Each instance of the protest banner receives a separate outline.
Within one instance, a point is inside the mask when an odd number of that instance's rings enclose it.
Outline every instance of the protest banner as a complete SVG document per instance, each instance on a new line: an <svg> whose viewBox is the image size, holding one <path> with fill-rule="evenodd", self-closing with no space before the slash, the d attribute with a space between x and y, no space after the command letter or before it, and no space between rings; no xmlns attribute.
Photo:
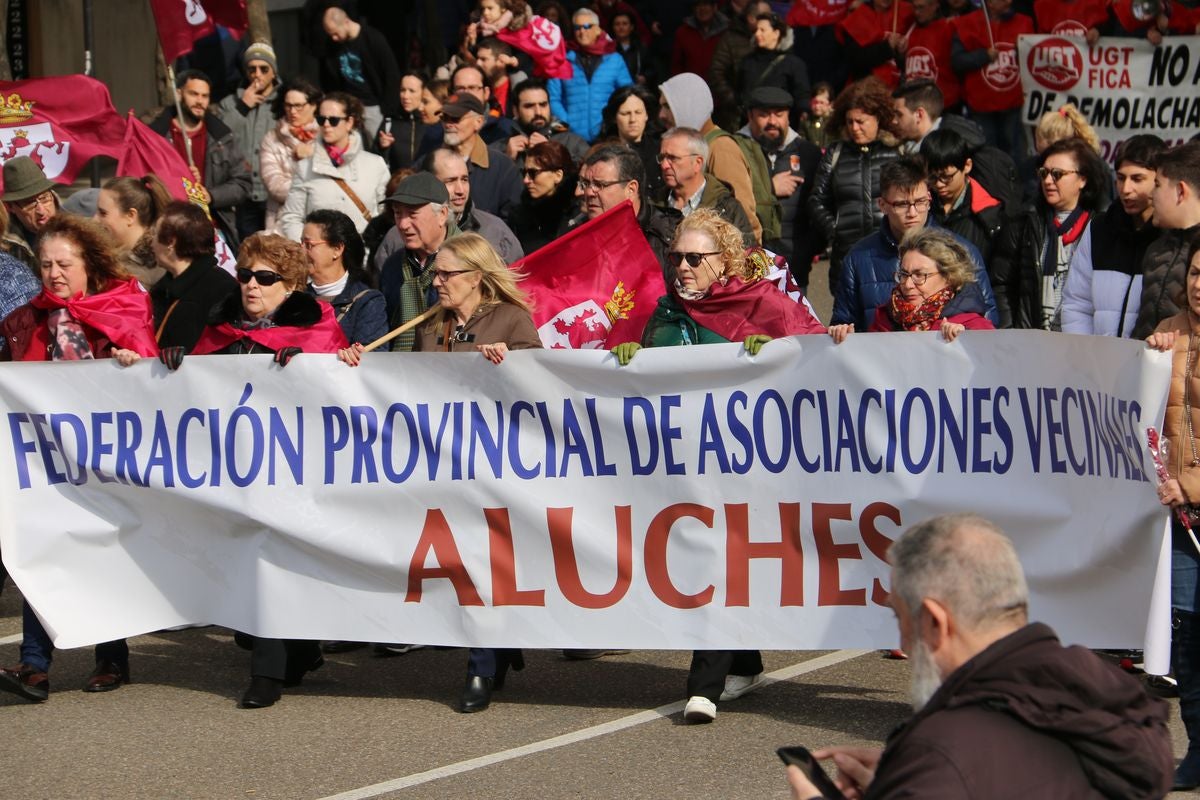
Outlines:
<svg viewBox="0 0 1200 800"><path fill-rule="evenodd" d="M950 345L935 334L857 334L841 345L816 335L773 340L754 358L735 344L643 350L623 369L603 351L521 351L494 366L476 354L373 354L356 370L324 355L299 355L283 370L264 357L190 356L175 374L149 359L124 370L112 362L0 365L0 544L7 567L59 646L78 646L191 622L209 622L263 636L483 646L808 649L897 646L888 597L887 545L907 527L932 515L971 510L992 518L1013 536L1030 582L1032 617L1053 624L1065 640L1100 647L1140 646L1147 623L1165 512L1158 503L1143 430L1162 419L1171 358L1126 340L1029 332L967 333Z"/></svg>
<svg viewBox="0 0 1200 800"><path fill-rule="evenodd" d="M1022 35L1018 42L1022 86L1024 94L1023 123L1034 126L1044 113L1054 111L1066 103L1075 104L1100 137L1103 157L1111 163L1119 142L1138 133L1156 134L1170 145L1182 143L1200 131L1200 36L1171 36L1156 47L1143 38L1102 37L1090 47L1084 38L1054 35Z"/></svg>

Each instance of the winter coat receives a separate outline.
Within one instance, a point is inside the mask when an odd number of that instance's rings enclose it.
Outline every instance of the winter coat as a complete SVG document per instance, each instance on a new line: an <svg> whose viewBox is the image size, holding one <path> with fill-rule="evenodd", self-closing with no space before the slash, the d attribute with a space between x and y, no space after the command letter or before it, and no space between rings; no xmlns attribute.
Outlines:
<svg viewBox="0 0 1200 800"><path fill-rule="evenodd" d="M208 326L194 348L195 354L273 354L286 347L299 347L303 353L335 353L349 344L337 323L331 305L319 302L305 291L292 291L271 315L272 325L254 329L241 329L238 324L244 319L244 309L240 292L229 295L210 311Z"/></svg>
<svg viewBox="0 0 1200 800"><path fill-rule="evenodd" d="M0 253L0 323L12 313L42 291L42 286L25 263L4 253ZM0 336L0 355L6 350L6 339Z"/></svg>
<svg viewBox="0 0 1200 800"><path fill-rule="evenodd" d="M730 28L730 21L724 14L718 11L710 22L707 31L702 29L694 16L687 16L675 31L670 60L670 75L676 75L689 72L702 76L708 75L716 48L722 36Z"/></svg>
<svg viewBox="0 0 1200 800"><path fill-rule="evenodd" d="M764 246L776 251L792 265L797 254L811 264L813 257L823 248L816 246L814 239L819 241L821 233L811 230L807 201L822 154L819 147L802 138L789 127L779 151L770 151L763 147L771 176L791 171L791 156L797 156L800 161L799 175L805 180L789 197L779 199L782 211L781 228L781 240L776 243L764 242ZM740 130L739 134L753 138L748 125Z"/></svg>
<svg viewBox="0 0 1200 800"><path fill-rule="evenodd" d="M287 199L279 213L277 223L284 236L295 241L300 240L305 218L311 211L330 209L344 213L353 221L359 233L364 230L369 220L380 212L386 193L386 185L390 177L386 164L380 156L364 151L361 138L357 132L352 132L344 163L340 166L334 166L324 145L318 143L311 158L299 163ZM336 182L337 177L343 179L366 207L367 215L362 214L357 206Z"/></svg>
<svg viewBox="0 0 1200 800"><path fill-rule="evenodd" d="M645 45L635 36L628 48L617 43L617 52L624 60L628 71L632 79L637 82L639 75L644 79L644 85L652 87L657 85L659 81L658 71L655 58L649 47Z"/></svg>
<svg viewBox="0 0 1200 800"><path fill-rule="evenodd" d="M808 200L808 209L813 221L831 245L831 274L836 275L846 254L852 245L876 228L882 218L876 202L880 195L879 173L883 165L899 156L893 139L882 137L867 145L858 146L846 141L836 142L827 149L819 165Z"/></svg>
<svg viewBox="0 0 1200 800"><path fill-rule="evenodd" d="M574 179L564 179L554 194L538 199L531 198L527 190L522 193L520 201L512 210L509 216L509 226L519 241L524 254L532 253L564 234L567 230L570 221L577 211Z"/></svg>
<svg viewBox="0 0 1200 800"><path fill-rule="evenodd" d="M1142 261L1143 283L1137 321L1132 333L1133 339L1144 339L1153 331L1159 322L1176 314L1181 310L1174 300L1184 292L1187 267L1187 255L1191 241L1200 231L1200 224L1187 229L1177 230L1164 230L1155 242L1148 246Z"/></svg>
<svg viewBox="0 0 1200 800"><path fill-rule="evenodd" d="M267 194L265 230L278 233L278 214L288 196L298 165L304 160L295 158L296 148L302 143L291 132L286 120L280 120L278 125L264 136L259 152L261 178ZM320 148L319 129L314 121L309 127L318 136L311 141L315 151Z"/></svg>
<svg viewBox="0 0 1200 800"><path fill-rule="evenodd" d="M1174 764L1166 702L1148 695L1136 680L1081 646L1063 647L1049 626L1034 622L999 640L953 671L925 706L890 736L866 796L870 800L899 797L996 799L1021 797L1058 798L1161 798L1171 789Z"/></svg>
<svg viewBox="0 0 1200 800"><path fill-rule="evenodd" d="M885 218L875 233L859 241L849 252L843 262L841 278L838 285L830 324L852 323L858 331L867 330L873 322L877 308L887 304L896 285L895 274L900 265L899 244ZM990 281L978 250L972 245L959 237L954 237L967 248L974 268L975 282L966 286L975 286L984 306L981 312L994 326L998 319L997 308Z"/></svg>
<svg viewBox="0 0 1200 800"><path fill-rule="evenodd" d="M426 128L419 108L412 111L401 110L391 117L391 128L390 133L395 141L387 148L377 148L386 161L389 169L393 173L400 169L412 167L417 159ZM383 132L382 125L379 132Z"/></svg>
<svg viewBox="0 0 1200 800"><path fill-rule="evenodd" d="M230 295L240 295L239 286L234 277L218 266L214 256L196 258L178 277L167 273L149 292L154 312L154 319L160 348L179 346L190 352L203 333L212 309Z"/></svg>
<svg viewBox="0 0 1200 800"><path fill-rule="evenodd" d="M1200 503L1200 466L1192 462L1193 444L1188 437L1188 426L1184 417L1185 380L1189 348L1200 346L1192 337L1200 335L1200 321L1187 309L1159 323L1155 332L1176 332L1176 337L1172 357L1172 373L1162 434L1170 443L1167 467L1170 475L1178 480L1186 501L1193 504ZM1191 404L1191 427L1194 437L1200 429L1200 402L1193 400ZM1200 397L1200 372L1193 367L1190 390L1191 398ZM1193 445L1200 453L1200 440Z"/></svg>
<svg viewBox="0 0 1200 800"><path fill-rule="evenodd" d="M599 135L603 110L614 91L633 82L622 56L616 52L602 55L590 77L579 62L579 54L573 50L566 53L574 71L570 79L552 79L546 82L552 113L567 123L573 131L591 142Z"/></svg>
<svg viewBox="0 0 1200 800"><path fill-rule="evenodd" d="M663 269L665 283L669 286L674 277L673 268L670 264L667 255L670 251L675 232L682 215L674 209L668 208L660 209L643 202L637 216L639 226Z"/></svg>
<svg viewBox="0 0 1200 800"><path fill-rule="evenodd" d="M770 332L774 335L793 335L826 333L824 326L818 321L805 301L797 301L773 284L765 285L757 280L747 284L731 278L725 289L729 292L727 299L741 299L746 309L753 309L744 317L745 323L725 328L725 333L740 337L739 328L742 332L765 333ZM658 302L643 331L642 345L646 347L676 346L723 343L731 341L725 334L714 331L698 323L690 314L688 308L673 291L668 291ZM721 312L723 302L711 295L693 303L693 310L699 312L699 306L715 302L717 311ZM726 307L722 313L727 319L734 309ZM718 291L715 283L712 293Z"/></svg>
<svg viewBox="0 0 1200 800"><path fill-rule="evenodd" d="M47 321L50 309L69 308L82 328L94 358L109 358L114 348L130 349L147 358L158 355L158 348L154 341L153 317L149 297L136 279L113 281L105 291L64 301L51 294L44 288L27 303L15 309L0 324L0 332L7 346L0 354L0 360L25 361L51 361L51 342Z"/></svg>
<svg viewBox="0 0 1200 800"><path fill-rule="evenodd" d="M261 176L260 149L263 138L276 127L272 108L273 100L280 88L276 83L271 95L252 108L242 102L241 95L246 86L241 86L233 93L222 99L218 106L218 112L222 120L231 130L242 152L248 159L251 170L251 190L249 199L257 203L264 203L269 195Z"/></svg>
<svg viewBox="0 0 1200 800"><path fill-rule="evenodd" d="M645 347L656 347L728 343L729 340L710 330L699 325L691 318L673 293L669 292L659 299L655 308L643 331L641 344Z"/></svg>
<svg viewBox="0 0 1200 800"><path fill-rule="evenodd" d="M511 264L523 257L525 253L513 230L499 217L474 207L469 199L462 215L457 221L460 231L478 233L491 244L506 264Z"/></svg>
<svg viewBox="0 0 1200 800"><path fill-rule="evenodd" d="M147 231L130 249L118 251L118 257L125 272L138 280L145 289L149 290L166 274L166 270L158 265L151 247L151 232Z"/></svg>
<svg viewBox="0 0 1200 800"><path fill-rule="evenodd" d="M968 184L965 190L966 194L961 203L947 214L940 202L935 199L930 217L940 226L950 231L971 244L978 250L986 267L991 268L994 247L1008 221L1001 202L992 196L974 179L968 178Z"/></svg>
<svg viewBox="0 0 1200 800"><path fill-rule="evenodd" d="M720 181L709 175L706 179L699 203L698 208L707 208L716 211L722 218L731 223L742 233L744 243L747 248L755 245L756 241L750 221L741 205L726 186Z"/></svg>
<svg viewBox="0 0 1200 800"><path fill-rule="evenodd" d="M505 155L492 151L481 138L476 138L468 160L470 191L470 201L473 207L503 218L507 217L511 208L518 202L523 188L523 182L514 162Z"/></svg>
<svg viewBox="0 0 1200 800"><path fill-rule="evenodd" d="M1011 221L996 244L992 264L992 279L1000 315L1000 328L1044 329L1042 257L1050 232L1047 225L1047 209L1039 203Z"/></svg>
<svg viewBox="0 0 1200 800"><path fill-rule="evenodd" d="M386 303L382 293L369 287L360 281L350 279L339 294L331 298L318 297L310 284L305 288L308 293L320 302L326 302L332 307L335 320L341 328L348 342L368 344L385 335L388 331Z"/></svg>
<svg viewBox="0 0 1200 800"><path fill-rule="evenodd" d="M791 52L793 36L790 29L786 29L775 49L771 50L755 47L742 61L738 83L738 95L744 105L753 90L763 86L779 88L788 92L793 98L792 120L798 122L800 110L808 109L810 96L810 80L805 63Z"/></svg>
<svg viewBox="0 0 1200 800"><path fill-rule="evenodd" d="M970 330L992 330L996 327L984 316L985 310L984 301L979 286L973 283L967 283L944 305L941 318L952 323L959 324ZM902 331L892 317L890 296L874 310L867 332L885 332Z"/></svg>
<svg viewBox="0 0 1200 800"><path fill-rule="evenodd" d="M432 320L419 328L413 352L475 352L478 345L504 342L510 350L541 349L542 344L530 312L516 305L504 301L496 303L480 305L462 327L463 338L474 336L470 341L453 340L447 344L445 336L447 323L449 319L452 339L456 329L455 318L452 313L438 315Z"/></svg>
<svg viewBox="0 0 1200 800"><path fill-rule="evenodd" d="M1063 292L1062 331L1069 333L1130 337L1136 322L1142 291L1142 261L1147 248L1158 238L1160 231L1148 223L1138 230L1120 203L1114 203L1106 212L1090 222L1073 256Z"/></svg>
<svg viewBox="0 0 1200 800"><path fill-rule="evenodd" d="M740 68L744 59L754 50L753 29L746 21L743 13L733 18L728 29L722 34L715 47L707 77L717 111L714 115L721 126L731 130L737 126L744 96L739 99L737 91L740 81Z"/></svg>
<svg viewBox="0 0 1200 800"><path fill-rule="evenodd" d="M252 183L250 164L229 127L215 115L210 114L205 117L206 139L205 163L202 172L203 184L211 196L209 210L233 251L237 251L240 240L238 236L234 207L251 196ZM175 107L169 106L148 127L165 138L172 142L170 127L176 113Z"/></svg>

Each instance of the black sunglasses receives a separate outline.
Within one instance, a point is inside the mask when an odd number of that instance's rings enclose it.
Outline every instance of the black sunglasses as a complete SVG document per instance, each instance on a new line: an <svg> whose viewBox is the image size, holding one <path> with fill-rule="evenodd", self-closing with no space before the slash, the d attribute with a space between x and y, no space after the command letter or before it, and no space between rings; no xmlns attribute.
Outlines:
<svg viewBox="0 0 1200 800"><path fill-rule="evenodd" d="M536 179L539 174L550 171L548 168L526 167L520 171L523 176L532 180Z"/></svg>
<svg viewBox="0 0 1200 800"><path fill-rule="evenodd" d="M323 126L327 123L331 126L335 127L341 124L348 117L338 116L324 116L319 114L314 116L319 126Z"/></svg>
<svg viewBox="0 0 1200 800"><path fill-rule="evenodd" d="M699 252L680 252L672 251L667 254L667 257L672 266L679 267L682 261L686 260L690 267L697 268L706 257L720 254L720 251L703 253Z"/></svg>
<svg viewBox="0 0 1200 800"><path fill-rule="evenodd" d="M285 278L278 273L267 270L253 270L246 268L238 268L236 271L236 276L239 282L243 284L248 284L252 279L256 280L259 285L265 287L271 286Z"/></svg>

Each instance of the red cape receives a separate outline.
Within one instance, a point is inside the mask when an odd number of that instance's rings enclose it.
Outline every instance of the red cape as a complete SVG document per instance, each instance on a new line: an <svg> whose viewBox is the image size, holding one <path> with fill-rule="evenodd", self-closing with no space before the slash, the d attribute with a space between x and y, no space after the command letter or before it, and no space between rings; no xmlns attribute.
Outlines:
<svg viewBox="0 0 1200 800"><path fill-rule="evenodd" d="M116 348L133 350L143 357L156 357L159 351L154 334L152 305L149 296L136 279L131 278L125 281L115 283L105 291L90 295L81 295L65 301L45 290L30 301L30 305L45 312L65 307L78 322L97 331L110 340ZM49 343L49 329L42 324L32 335L33 347L43 352ZM93 354L98 358L106 356L99 354Z"/></svg>
<svg viewBox="0 0 1200 800"><path fill-rule="evenodd" d="M762 280L748 284L736 277L731 277L725 285L715 282L711 286L709 294L698 302L675 296L695 323L732 342L738 342L753 334L765 334L775 338L799 334L826 333L826 328L811 314L803 303L794 301L774 283Z"/></svg>
<svg viewBox="0 0 1200 800"><path fill-rule="evenodd" d="M226 322L208 326L191 352L196 355L218 353L241 339L248 339L275 352L285 347L296 346L306 353L334 353L348 346L348 342L340 326L337 322L331 304L321 302L321 320L315 324L307 327L291 326L280 326L242 330Z"/></svg>

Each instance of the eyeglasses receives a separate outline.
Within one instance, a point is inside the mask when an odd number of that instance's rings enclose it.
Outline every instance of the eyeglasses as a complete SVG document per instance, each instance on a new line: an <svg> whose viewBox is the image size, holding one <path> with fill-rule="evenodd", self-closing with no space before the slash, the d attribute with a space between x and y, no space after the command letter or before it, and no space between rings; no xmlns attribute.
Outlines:
<svg viewBox="0 0 1200 800"><path fill-rule="evenodd" d="M287 103L285 102L283 106L285 110L292 111L299 110L311 104L307 102L295 103Z"/></svg>
<svg viewBox="0 0 1200 800"><path fill-rule="evenodd" d="M660 164L664 161L669 161L674 164L695 154L679 155L675 155L667 153L663 153L659 152L655 157L656 162Z"/></svg>
<svg viewBox="0 0 1200 800"><path fill-rule="evenodd" d="M1039 167L1036 173L1039 179L1044 181L1046 177L1050 177L1053 183L1058 183L1065 175L1074 174L1079 174L1078 170L1049 169L1044 167Z"/></svg>
<svg viewBox="0 0 1200 800"><path fill-rule="evenodd" d="M911 279L913 285L919 287L924 285L930 276L940 273L934 272L907 272L903 270L894 272L894 278L897 284L902 284L907 280Z"/></svg>
<svg viewBox="0 0 1200 800"><path fill-rule="evenodd" d="M573 24L573 29L577 31L580 30L589 30L594 27L596 27L596 23L584 23L582 24Z"/></svg>
<svg viewBox="0 0 1200 800"><path fill-rule="evenodd" d="M934 173L930 175L930 182L936 184L948 184L962 171L956 168L951 168L951 169L943 171L939 173Z"/></svg>
<svg viewBox="0 0 1200 800"><path fill-rule="evenodd" d="M520 171L523 176L533 181L540 173L551 171L547 168L527 167Z"/></svg>
<svg viewBox="0 0 1200 800"><path fill-rule="evenodd" d="M672 251L667 254L668 261L675 267L679 267L684 260L693 268L697 268L704 259L710 256L719 255L721 251L709 252L684 252Z"/></svg>
<svg viewBox="0 0 1200 800"><path fill-rule="evenodd" d="M448 282L452 277L469 272L473 272L475 270L435 270L433 274L434 279L436 279L444 283Z"/></svg>
<svg viewBox="0 0 1200 800"><path fill-rule="evenodd" d="M927 210L931 204L931 199L929 196L913 201L898 201L894 202L886 200L883 201L902 214L906 214L913 210L920 211Z"/></svg>
<svg viewBox="0 0 1200 800"><path fill-rule="evenodd" d="M13 203L17 208L26 213L31 213L39 207L52 207L54 203L54 194L50 191L46 191L26 201Z"/></svg>
<svg viewBox="0 0 1200 800"><path fill-rule="evenodd" d="M338 116L324 116L319 114L314 117L319 126L324 126L327 124L333 127L337 127L344 121L348 119L348 117Z"/></svg>
<svg viewBox="0 0 1200 800"><path fill-rule="evenodd" d="M453 87L452 92L457 93L467 92L470 93L481 92L485 86L481 85L463 85L461 86Z"/></svg>
<svg viewBox="0 0 1200 800"><path fill-rule="evenodd" d="M272 71L272 68L268 65L252 65L247 66L247 71L251 73L268 73Z"/></svg>
<svg viewBox="0 0 1200 800"><path fill-rule="evenodd" d="M238 268L236 271L236 276L239 282L243 284L248 284L252 279L257 281L260 286L267 287L271 286L278 282L283 281L284 277L278 273L267 270L253 270L246 268Z"/></svg>
<svg viewBox="0 0 1200 800"><path fill-rule="evenodd" d="M630 182L626 180L619 180L603 181L583 179L578 181L577 185L580 190L584 192L591 190L599 191L614 185L621 184L626 184Z"/></svg>
<svg viewBox="0 0 1200 800"><path fill-rule="evenodd" d="M313 248L321 244L327 244L327 240L302 240L301 245L305 250L311 252Z"/></svg>

